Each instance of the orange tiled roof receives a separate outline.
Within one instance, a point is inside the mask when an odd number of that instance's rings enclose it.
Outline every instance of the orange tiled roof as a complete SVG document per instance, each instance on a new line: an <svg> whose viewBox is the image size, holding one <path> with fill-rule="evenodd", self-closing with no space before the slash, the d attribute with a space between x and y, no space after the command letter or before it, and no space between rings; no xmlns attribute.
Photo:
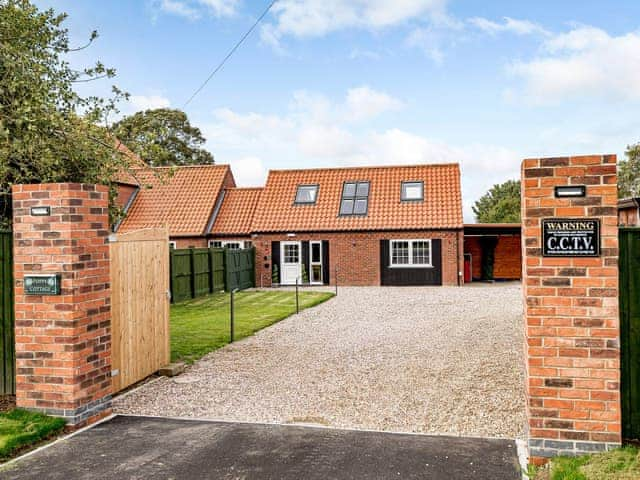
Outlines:
<svg viewBox="0 0 640 480"><path fill-rule="evenodd" d="M235 188L225 190L225 196L212 229L212 234L227 235L247 235L251 233L251 225L254 213L263 188Z"/></svg>
<svg viewBox="0 0 640 480"><path fill-rule="evenodd" d="M260 197L252 225L252 232L282 232L408 229L462 228L463 223L459 165L455 164L426 165L295 170L280 170L270 171L265 188ZM344 181L370 181L368 214L364 216L338 216ZM424 202L401 202L401 181L424 181ZM297 187L301 184L319 184L317 203L309 205L294 205Z"/></svg>
<svg viewBox="0 0 640 480"><path fill-rule="evenodd" d="M170 236L199 236L204 234L212 214L215 203L222 188L235 186L229 165L200 165L198 166L164 167L141 169L135 175L142 185L134 201L118 231L123 232L147 228L153 228L168 225Z"/></svg>

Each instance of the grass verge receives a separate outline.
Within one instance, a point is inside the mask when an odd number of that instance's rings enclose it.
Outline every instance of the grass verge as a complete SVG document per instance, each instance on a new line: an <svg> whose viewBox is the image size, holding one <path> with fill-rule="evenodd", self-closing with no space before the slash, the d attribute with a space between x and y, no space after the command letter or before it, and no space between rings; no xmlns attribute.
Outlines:
<svg viewBox="0 0 640 480"><path fill-rule="evenodd" d="M172 305L171 310L171 360L192 363L206 354L229 343L230 335L230 295L226 293L219 293ZM235 305L234 340L246 337L295 313L295 291L258 291L238 292L235 296ZM301 310L315 306L333 297L333 292L300 291L299 297Z"/></svg>
<svg viewBox="0 0 640 480"><path fill-rule="evenodd" d="M19 409L14 409L10 411L0 413L0 460L6 460L21 451L37 444L46 439L62 432L65 426L65 421L61 418L52 417L42 414Z"/></svg>
<svg viewBox="0 0 640 480"><path fill-rule="evenodd" d="M635 480L640 479L640 449L633 446L628 446L622 448L602 453L577 457L559 457L552 459L547 466L531 472L530 477L535 480Z"/></svg>

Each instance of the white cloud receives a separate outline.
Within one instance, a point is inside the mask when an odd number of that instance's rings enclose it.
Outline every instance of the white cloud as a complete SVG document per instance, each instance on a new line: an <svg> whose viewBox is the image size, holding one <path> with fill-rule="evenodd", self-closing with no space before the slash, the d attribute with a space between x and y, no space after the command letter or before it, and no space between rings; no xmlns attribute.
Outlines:
<svg viewBox="0 0 640 480"><path fill-rule="evenodd" d="M240 0L198 0L199 3L205 6L217 17L227 17L235 15L237 13L240 2Z"/></svg>
<svg viewBox="0 0 640 480"><path fill-rule="evenodd" d="M511 150L497 146L480 144L452 145L440 140L394 127L377 129L368 127L366 121L398 107L400 103L390 95L378 92L369 87L358 87L347 91L343 99L337 102L319 94L307 91L295 92L285 113L279 115L253 112L244 113L225 108L215 110L213 121L202 128L211 149L220 163L231 163L239 185L254 185L263 183L267 168L281 168L434 163L460 162L464 173L463 178L464 209L466 220L472 221L471 204L495 183L518 176L520 156ZM358 122L349 113L358 112Z"/></svg>
<svg viewBox="0 0 640 480"><path fill-rule="evenodd" d="M165 13L180 16L186 18L190 20L195 20L200 18L200 12L195 8L189 6L187 2L176 0L162 0L156 5L160 10Z"/></svg>
<svg viewBox="0 0 640 480"><path fill-rule="evenodd" d="M504 22L502 23L495 22L481 17L475 17L468 20L468 22L486 33L493 35L504 32L513 33L519 35L529 35L536 34L546 36L551 34L548 31L538 24L527 20L519 20L508 17L504 17Z"/></svg>
<svg viewBox="0 0 640 480"><path fill-rule="evenodd" d="M421 49L428 58L438 65L442 64L444 57L442 45L444 41L442 31L435 30L433 27L421 27L413 30L406 39L406 44L411 47L415 47Z"/></svg>
<svg viewBox="0 0 640 480"><path fill-rule="evenodd" d="M553 103L568 99L580 98L614 100L640 101L640 32L633 32L618 36L611 36L606 32L598 28L587 26L580 26L566 33L555 35L544 42L540 55L528 61L516 61L508 66L508 72L522 82L518 92L519 96L533 103Z"/></svg>
<svg viewBox="0 0 640 480"><path fill-rule="evenodd" d="M445 11L447 0L396 0L392 2L385 0L281 0L272 7L272 12L275 17L275 23L263 26L261 35L264 42L271 45L279 45L281 37L288 35L296 37L316 37L340 30L356 28L374 30L398 25L413 19L426 19L431 18L441 22L447 18Z"/></svg>
<svg viewBox="0 0 640 480"><path fill-rule="evenodd" d="M364 86L348 90L346 100L346 107L351 117L355 120L360 120L373 118L385 112L390 111L397 110L402 107L402 102L395 98L385 93L373 90L367 86Z"/></svg>
<svg viewBox="0 0 640 480"><path fill-rule="evenodd" d="M159 95L132 95L130 98L131 105L135 111L146 110L151 109L166 108L170 107L171 103L169 99L163 96Z"/></svg>
<svg viewBox="0 0 640 480"><path fill-rule="evenodd" d="M240 0L154 0L151 4L156 10L163 13L182 17L192 21L202 18L205 14L209 14L215 17L229 17L235 15L239 9Z"/></svg>

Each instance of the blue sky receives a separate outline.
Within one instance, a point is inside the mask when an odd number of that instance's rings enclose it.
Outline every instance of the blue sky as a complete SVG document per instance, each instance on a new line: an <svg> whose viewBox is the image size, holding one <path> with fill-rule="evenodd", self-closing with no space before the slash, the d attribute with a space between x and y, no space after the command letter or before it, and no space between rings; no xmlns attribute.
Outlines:
<svg viewBox="0 0 640 480"><path fill-rule="evenodd" d="M623 153L627 144L640 141L640 1L538 1L374 0L279 0L261 25L186 109L193 123L201 128L218 163L231 163L239 185L260 185L271 168L459 162L462 167L465 220L472 220L471 205L492 184L518 176L520 161L527 157L590 153ZM160 106L180 107L266 7L268 0L83 0L40 0L35 3L69 13L68 25L72 39L80 45L94 28L101 34L93 47L70 58L74 66L97 59L119 70L115 83L132 94L131 104L122 106L125 113ZM87 85L89 92L107 93L113 80Z"/></svg>

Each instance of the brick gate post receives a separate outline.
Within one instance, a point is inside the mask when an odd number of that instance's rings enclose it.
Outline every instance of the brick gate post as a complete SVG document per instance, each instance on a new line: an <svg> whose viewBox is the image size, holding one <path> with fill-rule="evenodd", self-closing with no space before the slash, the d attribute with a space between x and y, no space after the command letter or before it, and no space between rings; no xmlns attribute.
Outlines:
<svg viewBox="0 0 640 480"><path fill-rule="evenodd" d="M617 185L615 155L528 159L522 163L522 201L523 289L524 294L529 444L531 459L534 463L543 463L547 458L560 454L578 454L604 450L621 445L621 429L619 361ZM558 186L585 186L584 191L562 189L555 191ZM590 251L596 238L600 237L600 252ZM590 229L597 228L599 222L600 236ZM561 218L565 223L552 221Z"/></svg>
<svg viewBox="0 0 640 480"><path fill-rule="evenodd" d="M43 184L39 185L15 185L12 190L15 276L16 382L16 406L64 417L71 426L83 426L111 413L111 377L110 294L108 228L108 188L101 186L74 184Z"/></svg>

